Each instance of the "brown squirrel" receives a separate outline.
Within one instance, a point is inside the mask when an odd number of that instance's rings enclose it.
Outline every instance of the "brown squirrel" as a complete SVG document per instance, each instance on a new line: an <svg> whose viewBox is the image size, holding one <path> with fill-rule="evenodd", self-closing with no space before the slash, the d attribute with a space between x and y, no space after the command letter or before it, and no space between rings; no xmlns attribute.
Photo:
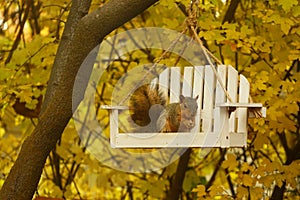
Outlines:
<svg viewBox="0 0 300 200"><path fill-rule="evenodd" d="M133 131L138 132L189 132L195 125L195 120L196 112L198 108L197 102L198 96L196 98L186 97L180 94L180 102L166 105L166 98L164 94L158 89L157 84L154 88L150 85L143 85L134 92L129 100L129 107L131 118L136 125L140 126Z"/></svg>

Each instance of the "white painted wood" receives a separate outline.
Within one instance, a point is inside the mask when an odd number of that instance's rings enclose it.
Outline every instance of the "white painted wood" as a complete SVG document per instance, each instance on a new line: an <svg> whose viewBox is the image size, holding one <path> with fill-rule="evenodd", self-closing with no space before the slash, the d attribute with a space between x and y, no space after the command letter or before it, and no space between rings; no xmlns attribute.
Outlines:
<svg viewBox="0 0 300 200"><path fill-rule="evenodd" d="M169 80L170 76L170 72L169 68L166 68L159 76L159 87L160 91L164 93L167 97L168 95L169 85L170 81Z"/></svg>
<svg viewBox="0 0 300 200"><path fill-rule="evenodd" d="M263 118L266 118L266 112L267 114L266 107L261 107L260 110L261 113ZM252 117L256 117L252 112L251 114L255 116L250 116ZM248 115L248 117L249 117L249 116Z"/></svg>
<svg viewBox="0 0 300 200"><path fill-rule="evenodd" d="M214 99L215 93L215 79L216 79L210 66L205 66L204 85L203 107L202 114L202 128L203 132L212 132L212 124L213 118L212 120L213 112L213 108L215 97Z"/></svg>
<svg viewBox="0 0 300 200"><path fill-rule="evenodd" d="M101 105L100 108L102 109L113 110L117 109L118 110L127 110L130 108L127 106L117 106L105 105Z"/></svg>
<svg viewBox="0 0 300 200"><path fill-rule="evenodd" d="M158 84L158 78L154 78L150 83L151 88L152 87L153 87L157 86L155 85Z"/></svg>
<svg viewBox="0 0 300 200"><path fill-rule="evenodd" d="M261 112L261 116L265 118L266 116L266 109L267 108L263 107L262 103L221 103L216 105L216 106L221 107L225 107L229 108L227 109L238 110L238 108L249 108L256 109L256 110ZM248 112L248 118L254 118L258 117L251 112ZM237 116L237 113L236 115L233 116ZM231 130L230 132L232 132Z"/></svg>
<svg viewBox="0 0 300 200"><path fill-rule="evenodd" d="M222 103L226 102L226 95L223 90L221 85L218 80L216 84L216 93L215 104ZM226 86L226 84L227 66L223 65L219 65L221 66L218 66L217 70L222 82L224 83L222 84Z"/></svg>
<svg viewBox="0 0 300 200"><path fill-rule="evenodd" d="M193 93L193 97L194 99L197 95L198 97L197 101L198 107L195 122L195 126L192 130L192 132L200 132L201 130L201 114L203 98L203 90L204 70L204 66L195 66L194 68Z"/></svg>
<svg viewBox="0 0 300 200"><path fill-rule="evenodd" d="M220 135L214 132L210 132L202 133L204 132L196 133L190 133L181 132L177 133L122 133L117 136L117 140L116 145L117 148L151 148L155 147L160 148L186 147L221 147L220 145L218 146L215 145L218 140ZM239 143L244 139L244 135L237 133L230 133L230 147L245 147Z"/></svg>
<svg viewBox="0 0 300 200"><path fill-rule="evenodd" d="M117 148L117 136L119 135L118 120L118 114L119 110L115 109L113 109L112 111L111 109L110 118L110 141L111 147L115 148L116 146Z"/></svg>
<svg viewBox="0 0 300 200"><path fill-rule="evenodd" d="M247 139L247 134L235 132L230 132L230 147L246 147L247 145L247 143L243 143L242 141L246 141Z"/></svg>
<svg viewBox="0 0 300 200"><path fill-rule="evenodd" d="M229 103L233 103L237 102L238 81L238 71L231 66L229 66L228 69L227 87L227 90L232 100L233 101ZM237 118L236 112L231 112L229 118L229 132L236 132L236 116ZM228 98L227 101L228 102L229 102Z"/></svg>
<svg viewBox="0 0 300 200"><path fill-rule="evenodd" d="M220 135L220 146L223 147L229 147L230 143L229 133L228 128L228 122L229 118L228 117L228 113L226 108L218 107L215 105L214 112L214 132L219 133ZM220 79L221 82L222 80L222 84L220 84L218 80L216 84L216 89L215 104L226 102L226 95L221 85L225 85L226 81L226 77L227 67L223 65L222 65L217 68Z"/></svg>
<svg viewBox="0 0 300 200"><path fill-rule="evenodd" d="M181 132L179 133L159 133L155 134L149 133L137 133L123 134L119 134L117 140L117 146L120 148L127 148L131 147L138 148L152 148L154 143L156 147L162 148L181 147L214 147L215 141L217 141L219 135L215 133L189 133Z"/></svg>
<svg viewBox="0 0 300 200"><path fill-rule="evenodd" d="M242 75L240 75L239 94L239 103L247 103L249 102L249 98L250 88L249 83L246 78ZM237 109L238 120L237 121L238 125L237 126L237 132L240 132L244 134L245 135L247 135L247 108L242 108L242 107ZM244 137L244 140L240 142L246 146L247 142L247 137Z"/></svg>
<svg viewBox="0 0 300 200"><path fill-rule="evenodd" d="M262 104L260 103L230 103L226 102L228 103L220 103L216 104L216 106L221 107L225 107L240 108L238 107L245 108L262 108Z"/></svg>
<svg viewBox="0 0 300 200"><path fill-rule="evenodd" d="M173 67L169 69L171 69L171 73L170 88L170 103L179 102L180 90L180 80L181 78L180 67Z"/></svg>
<svg viewBox="0 0 300 200"><path fill-rule="evenodd" d="M192 67L186 67L184 68L184 72L183 77L184 77L183 81L182 90L182 95L187 96L185 97L190 97L192 96L193 80L193 76L194 68Z"/></svg>

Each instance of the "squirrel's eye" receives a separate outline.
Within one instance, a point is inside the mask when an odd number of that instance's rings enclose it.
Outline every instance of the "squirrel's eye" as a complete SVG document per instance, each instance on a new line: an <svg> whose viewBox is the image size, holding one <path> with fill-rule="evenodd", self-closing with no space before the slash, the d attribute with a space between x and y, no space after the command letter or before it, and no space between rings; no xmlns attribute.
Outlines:
<svg viewBox="0 0 300 200"><path fill-rule="evenodd" d="M185 104L183 104L185 109L186 107L187 109L187 105Z"/></svg>

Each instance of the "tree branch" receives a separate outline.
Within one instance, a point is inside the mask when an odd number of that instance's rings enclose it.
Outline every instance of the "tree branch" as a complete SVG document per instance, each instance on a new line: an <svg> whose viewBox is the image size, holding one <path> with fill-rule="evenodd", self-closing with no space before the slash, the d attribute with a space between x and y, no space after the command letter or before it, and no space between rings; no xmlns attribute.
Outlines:
<svg viewBox="0 0 300 200"><path fill-rule="evenodd" d="M90 14L86 15L90 5L91 1L87 1L73 0L71 8L62 38L52 70L46 94L38 124L33 132L24 142L18 157L7 178L0 192L0 199L10 200L11 199L22 200L31 199L37 186L47 157L56 144L72 115L72 89L78 69L85 58L89 53L105 36L116 28L123 24L142 12L158 0L151 0L144 1L136 0L125 0L121 1L115 0L110 1ZM82 91L78 91L77 97L82 100L82 95L86 86L83 86ZM86 70L91 71L91 68Z"/></svg>
<svg viewBox="0 0 300 200"><path fill-rule="evenodd" d="M231 0L230 4L227 10L223 19L222 24L224 24L226 22L232 23L230 22L234 21L234 16L239 3L240 3L240 0Z"/></svg>
<svg viewBox="0 0 300 200"><path fill-rule="evenodd" d="M13 44L9 54L6 59L5 62L5 64L9 63L12 57L14 52L17 48L21 40L21 37L23 33L24 27L29 15L30 9L30 5L34 3L30 0L26 0L28 1L25 1L24 6L26 7L24 13L23 18L20 16L20 25L18 33L16 38ZM20 15L22 14L22 11L20 11Z"/></svg>
<svg viewBox="0 0 300 200"><path fill-rule="evenodd" d="M179 161L175 175L174 179L172 181L170 190L168 192L166 199L169 200L178 200L182 191L182 186L188 166L188 164L192 150L191 148L188 148L180 158Z"/></svg>
<svg viewBox="0 0 300 200"><path fill-rule="evenodd" d="M222 150L221 148L220 151L220 158L217 164L211 177L207 184L206 183L205 187L207 191L213 184L215 180L216 176L220 169L222 164L225 159L225 156L227 152L227 149Z"/></svg>

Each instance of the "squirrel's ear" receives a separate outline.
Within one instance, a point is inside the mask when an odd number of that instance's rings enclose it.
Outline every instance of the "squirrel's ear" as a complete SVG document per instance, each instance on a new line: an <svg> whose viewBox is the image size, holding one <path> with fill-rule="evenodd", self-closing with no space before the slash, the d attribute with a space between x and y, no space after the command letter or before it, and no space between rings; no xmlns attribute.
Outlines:
<svg viewBox="0 0 300 200"><path fill-rule="evenodd" d="M198 94L195 98L196 101L199 97L199 96Z"/></svg>
<svg viewBox="0 0 300 200"><path fill-rule="evenodd" d="M182 95L180 95L180 102L182 103L184 101L185 97Z"/></svg>

